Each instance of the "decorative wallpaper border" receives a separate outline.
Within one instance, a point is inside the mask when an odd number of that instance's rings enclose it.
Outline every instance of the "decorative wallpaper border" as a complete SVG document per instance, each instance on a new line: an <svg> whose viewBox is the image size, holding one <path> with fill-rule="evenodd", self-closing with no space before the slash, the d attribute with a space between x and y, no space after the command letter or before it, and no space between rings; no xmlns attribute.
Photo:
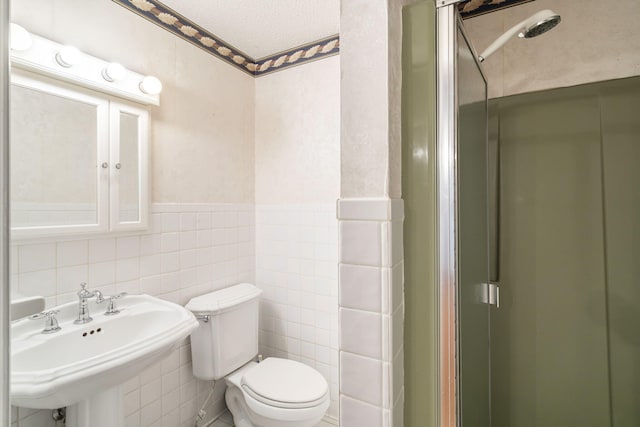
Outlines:
<svg viewBox="0 0 640 427"><path fill-rule="evenodd" d="M521 4L530 2L536 0L469 0L457 4L462 18L465 19L481 15Z"/></svg>
<svg viewBox="0 0 640 427"><path fill-rule="evenodd" d="M339 36L336 35L281 52L256 60L175 11L156 0L112 0L112 1L141 16L181 38L189 42L248 74L256 77L338 54L339 50Z"/></svg>
<svg viewBox="0 0 640 427"><path fill-rule="evenodd" d="M259 76L277 71L338 54L340 47L339 35L335 35L330 37L316 41L265 57L261 59L255 60L255 67L254 75Z"/></svg>

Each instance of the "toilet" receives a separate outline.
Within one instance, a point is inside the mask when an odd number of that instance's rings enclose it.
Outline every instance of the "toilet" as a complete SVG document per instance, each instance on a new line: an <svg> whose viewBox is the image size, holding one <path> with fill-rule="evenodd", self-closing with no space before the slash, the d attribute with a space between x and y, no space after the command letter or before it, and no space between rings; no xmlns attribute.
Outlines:
<svg viewBox="0 0 640 427"><path fill-rule="evenodd" d="M302 363L287 359L269 357L259 363L255 361L258 351L259 315L259 297L262 291L250 283L242 283L194 298L186 306L199 320L199 326L191 335L191 346L194 377L204 380L216 380L224 378L227 385L225 399L228 407L233 416L236 427L311 427L319 423L328 409L330 401L328 384L324 377L314 369Z"/></svg>

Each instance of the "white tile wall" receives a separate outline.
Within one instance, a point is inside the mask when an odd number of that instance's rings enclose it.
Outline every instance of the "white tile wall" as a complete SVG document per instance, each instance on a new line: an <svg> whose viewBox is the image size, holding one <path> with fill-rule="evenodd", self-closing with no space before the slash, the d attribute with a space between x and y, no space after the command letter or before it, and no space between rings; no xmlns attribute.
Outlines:
<svg viewBox="0 0 640 427"><path fill-rule="evenodd" d="M339 270L340 292L340 425L347 426L402 427L403 420L402 416L404 399L403 333L404 313L403 288L403 240L402 231L404 215L402 199L341 199L337 207L340 223L340 265Z"/></svg>
<svg viewBox="0 0 640 427"><path fill-rule="evenodd" d="M105 293L124 291L150 294L184 305L191 297L241 281L254 281L264 290L261 321L261 350L263 354L299 360L317 369L330 382L332 402L326 419L331 426L338 423L339 404L338 337L338 224L333 204L295 206L291 205L260 205L254 209L251 205L223 205L155 204L153 210L150 233L76 240L21 242L12 246L12 290L25 294L46 295L47 307L74 300L80 282L86 281L90 289L100 288ZM195 415L208 391L209 384L195 379L191 371L190 345L187 340L163 361L149 368L123 385L126 427L167 426L192 427ZM55 427L49 412L15 408L12 427ZM224 386L218 386L207 410L210 415L224 411ZM370 310L380 310L382 302L379 296L368 296ZM381 284L385 280L378 270L358 272L356 267L354 274L374 275ZM354 286L352 298L356 310L359 290ZM382 399L381 387L377 387L377 399ZM367 311L353 310L358 314L371 315Z"/></svg>
<svg viewBox="0 0 640 427"><path fill-rule="evenodd" d="M334 203L314 205L256 205L256 278L258 286L264 290L261 308L261 325L260 344L263 354L301 361L313 367L325 376L331 387L331 404L328 414L328 420L336 425L338 416L338 252L338 228Z"/></svg>
<svg viewBox="0 0 640 427"><path fill-rule="evenodd" d="M87 282L90 289L99 289L108 294L115 292L147 293L179 304L185 304L192 297L242 281L254 281L255 268L254 211L253 205L220 204L157 204L152 207L152 225L149 233L114 237L59 241L21 242L12 246L12 290L27 295L44 295L48 307L74 300L80 282ZM124 410L127 427L192 427L198 410L209 390L209 384L195 379L192 374L189 341L185 340L182 345L165 359L124 384ZM55 427L50 411L36 411L20 408L14 411L12 427ZM224 408L224 385L219 384L207 409L209 416L220 413Z"/></svg>

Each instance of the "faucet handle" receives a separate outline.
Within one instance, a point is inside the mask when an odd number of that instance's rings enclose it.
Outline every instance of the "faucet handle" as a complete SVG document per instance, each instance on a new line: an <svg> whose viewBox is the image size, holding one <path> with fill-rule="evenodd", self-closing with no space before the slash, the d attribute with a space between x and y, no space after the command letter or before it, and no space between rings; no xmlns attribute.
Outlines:
<svg viewBox="0 0 640 427"><path fill-rule="evenodd" d="M83 298L89 298L94 296L94 292L91 292L86 289L87 284L84 282L82 282L81 284L80 282L81 290L77 292L78 297Z"/></svg>
<svg viewBox="0 0 640 427"><path fill-rule="evenodd" d="M113 315L117 314L121 311L117 309L115 304L115 300L119 299L127 295L127 292L122 292L112 296L103 296L101 292L97 291L96 292L97 297L95 301L99 304L103 302L107 301L107 309L104 314L107 315Z"/></svg>
<svg viewBox="0 0 640 427"><path fill-rule="evenodd" d="M43 311L39 313L34 314L28 317L31 320L35 320L47 317L50 317L55 315L59 313L59 310L52 309L54 310Z"/></svg>
<svg viewBox="0 0 640 427"><path fill-rule="evenodd" d="M56 332L61 330L55 315L59 313L59 310L48 310L50 311L45 311L32 315L27 318L30 320L35 320L45 318L45 327L41 333L44 334L48 334Z"/></svg>

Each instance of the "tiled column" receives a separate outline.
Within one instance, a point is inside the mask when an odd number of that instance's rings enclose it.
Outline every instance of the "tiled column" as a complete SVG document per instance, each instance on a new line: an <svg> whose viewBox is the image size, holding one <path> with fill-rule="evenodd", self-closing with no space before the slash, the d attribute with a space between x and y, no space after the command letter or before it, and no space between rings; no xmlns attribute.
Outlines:
<svg viewBox="0 0 640 427"><path fill-rule="evenodd" d="M376 199L341 199L338 203L340 242L339 295L340 315L340 425L344 427L402 427L404 373L403 368L403 330L404 312L403 289L403 201L399 199L380 198Z"/></svg>

